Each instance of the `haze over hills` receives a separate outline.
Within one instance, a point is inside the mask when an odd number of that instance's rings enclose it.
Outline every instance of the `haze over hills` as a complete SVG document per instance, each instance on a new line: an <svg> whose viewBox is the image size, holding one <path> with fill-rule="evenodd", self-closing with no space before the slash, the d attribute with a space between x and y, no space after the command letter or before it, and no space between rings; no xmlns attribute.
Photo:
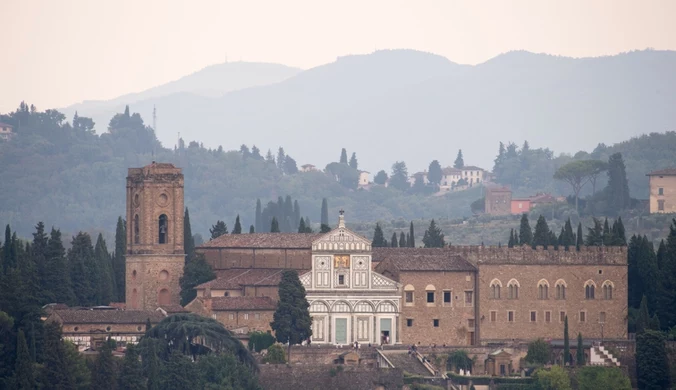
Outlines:
<svg viewBox="0 0 676 390"><path fill-rule="evenodd" d="M553 147L556 153L592 149L599 143L612 144L643 133L676 130L676 51L638 51L606 57L576 59L524 52L509 52L476 66L458 65L441 56L410 50L392 50L363 55L341 57L335 62L300 72L281 82L228 92L221 96L180 92L180 86L162 87L165 92L130 101L124 97L115 100L121 106L126 101L149 122L153 106L158 110L158 137L166 147L174 146L179 131L186 141L195 139L209 147L223 146L226 150L238 148L240 144L256 145L264 151L282 146L302 164L311 163L321 167L334 159L342 146L357 153L361 168L373 172L390 167L397 159L407 162L410 172L426 168L432 159L439 159L443 165L451 165L459 148L463 149L466 163L491 168L500 141L522 143L525 138L534 147ZM93 116L101 133L111 115L101 116L85 104L78 108L80 115ZM208 77L205 73L202 86L209 85Z"/></svg>

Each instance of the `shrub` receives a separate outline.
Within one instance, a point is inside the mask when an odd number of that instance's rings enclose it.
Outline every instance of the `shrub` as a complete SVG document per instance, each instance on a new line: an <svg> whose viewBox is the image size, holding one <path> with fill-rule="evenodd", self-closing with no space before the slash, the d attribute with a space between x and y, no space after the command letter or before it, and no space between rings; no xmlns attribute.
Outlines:
<svg viewBox="0 0 676 390"><path fill-rule="evenodd" d="M534 376L537 386L542 389L570 390L571 388L570 379L566 371L561 366L554 366L548 370L541 368L535 371Z"/></svg>
<svg viewBox="0 0 676 390"><path fill-rule="evenodd" d="M525 360L529 363L533 363L543 365L548 363L550 359L551 353L551 349L549 344L542 339L538 339L528 344L527 354Z"/></svg>
<svg viewBox="0 0 676 390"><path fill-rule="evenodd" d="M447 366L451 367L456 371L462 369L466 371L472 369L473 360L469 358L467 351L463 350L457 350L448 356L447 361Z"/></svg>
<svg viewBox="0 0 676 390"><path fill-rule="evenodd" d="M619 368L615 367L585 366L579 370L576 377L579 390L631 390L631 384L629 379Z"/></svg>
<svg viewBox="0 0 676 390"><path fill-rule="evenodd" d="M250 333L249 338L248 347L250 351L260 352L262 350L267 349L274 344L275 340L274 336L270 333L266 332L257 331Z"/></svg>
<svg viewBox="0 0 676 390"><path fill-rule="evenodd" d="M273 344L268 348L268 352L263 361L265 363L277 364L281 364L286 363L286 359L285 354L283 347L279 344Z"/></svg>

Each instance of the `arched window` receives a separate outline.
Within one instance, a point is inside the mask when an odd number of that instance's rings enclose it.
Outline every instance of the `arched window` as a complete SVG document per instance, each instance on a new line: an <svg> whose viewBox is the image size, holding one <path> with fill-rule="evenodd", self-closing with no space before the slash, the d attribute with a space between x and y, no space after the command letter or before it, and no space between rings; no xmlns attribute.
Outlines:
<svg viewBox="0 0 676 390"><path fill-rule="evenodd" d="M405 301L405 305L410 306L414 304L414 291L415 289L413 285L409 284L404 287Z"/></svg>
<svg viewBox="0 0 676 390"><path fill-rule="evenodd" d="M594 281L590 280L585 283L585 299L595 299L595 286Z"/></svg>
<svg viewBox="0 0 676 390"><path fill-rule="evenodd" d="M548 293L549 283L544 279L543 279L538 282L538 299L543 300L549 299L548 298Z"/></svg>
<svg viewBox="0 0 676 390"><path fill-rule="evenodd" d="M519 293L519 286L520 288L519 282L515 279L511 279L508 284L508 299L518 299Z"/></svg>
<svg viewBox="0 0 676 390"><path fill-rule="evenodd" d="M170 294L168 289L161 289L158 296L158 301L159 305L167 305L171 303L171 301Z"/></svg>
<svg viewBox="0 0 676 390"><path fill-rule="evenodd" d="M603 292L603 296L605 300L609 300L613 299L613 290L614 286L612 282L608 280L605 280L602 286Z"/></svg>
<svg viewBox="0 0 676 390"><path fill-rule="evenodd" d="M135 244L139 244L140 242L140 234L139 221L139 217L137 213L134 217L134 228L133 226L134 232L134 242Z"/></svg>
<svg viewBox="0 0 676 390"><path fill-rule="evenodd" d="M159 244L163 244L167 243L168 229L168 219L166 215L167 214L162 214L159 218Z"/></svg>
<svg viewBox="0 0 676 390"><path fill-rule="evenodd" d="M567 299L566 298L566 288L567 286L564 280L560 279L556 281L556 299L563 300Z"/></svg>
<svg viewBox="0 0 676 390"><path fill-rule="evenodd" d="M491 295L492 299L499 299L502 297L500 296L501 290L501 282L497 279L493 279L490 284Z"/></svg>

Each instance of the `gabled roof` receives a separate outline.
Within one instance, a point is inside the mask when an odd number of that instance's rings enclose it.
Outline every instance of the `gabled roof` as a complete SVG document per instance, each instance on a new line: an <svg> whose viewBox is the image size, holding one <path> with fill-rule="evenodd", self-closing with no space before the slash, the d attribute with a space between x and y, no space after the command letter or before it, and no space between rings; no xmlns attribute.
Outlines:
<svg viewBox="0 0 676 390"><path fill-rule="evenodd" d="M463 166L462 170L481 170L483 171L484 169L480 167L474 166Z"/></svg>
<svg viewBox="0 0 676 390"><path fill-rule="evenodd" d="M277 286L281 280L283 269L229 269L220 271L219 270L217 279L196 286L195 289L206 289L208 288L218 290L224 289L225 290L240 289L244 286L256 285L257 286Z"/></svg>
<svg viewBox="0 0 676 390"><path fill-rule="evenodd" d="M182 306L178 304L170 304L168 305L163 305L161 306L156 310L163 311L168 315L170 314L181 313L188 313L189 311Z"/></svg>
<svg viewBox="0 0 676 390"><path fill-rule="evenodd" d="M270 297L255 297L245 296L243 297L221 297L211 298L212 302L212 311L227 311L250 310L276 310L276 305ZM200 299L204 298L197 298Z"/></svg>
<svg viewBox="0 0 676 390"><path fill-rule="evenodd" d="M442 174L445 175L452 175L454 174L459 175L462 171L459 169L451 167L447 167L442 169Z"/></svg>
<svg viewBox="0 0 676 390"><path fill-rule="evenodd" d="M664 169L653 171L647 174L647 176L669 176L676 175L676 168L668 168Z"/></svg>
<svg viewBox="0 0 676 390"><path fill-rule="evenodd" d="M345 227L337 227L332 230L326 233L321 235L312 241L312 245L323 243L366 243L370 248L371 241L362 236L355 232Z"/></svg>
<svg viewBox="0 0 676 390"><path fill-rule="evenodd" d="M264 248L287 249L310 249L313 241L322 234L288 233L253 233L251 234L225 234L201 245L196 249L205 248Z"/></svg>
<svg viewBox="0 0 676 390"><path fill-rule="evenodd" d="M372 256L374 261L380 261L379 267L384 266L389 266L400 271L454 271L475 272L477 269L474 265L459 255L446 248L373 248Z"/></svg>
<svg viewBox="0 0 676 390"><path fill-rule="evenodd" d="M76 323L85 324L145 324L149 318L152 324L160 321L165 317L162 313L155 311L125 310L55 310L52 315L57 316L61 319L62 323L72 324Z"/></svg>

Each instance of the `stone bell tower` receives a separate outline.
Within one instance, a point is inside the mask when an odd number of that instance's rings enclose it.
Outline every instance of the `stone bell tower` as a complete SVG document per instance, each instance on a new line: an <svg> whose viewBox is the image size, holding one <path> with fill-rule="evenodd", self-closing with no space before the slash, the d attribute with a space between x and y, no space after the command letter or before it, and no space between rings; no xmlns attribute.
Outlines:
<svg viewBox="0 0 676 390"><path fill-rule="evenodd" d="M180 304L180 291L179 280L182 275L185 258L183 245L184 233L184 178L180 168L176 168L173 164L155 162L142 168L129 168L127 182L126 223L127 242L126 265L126 307L131 310L153 310L160 306Z"/></svg>

